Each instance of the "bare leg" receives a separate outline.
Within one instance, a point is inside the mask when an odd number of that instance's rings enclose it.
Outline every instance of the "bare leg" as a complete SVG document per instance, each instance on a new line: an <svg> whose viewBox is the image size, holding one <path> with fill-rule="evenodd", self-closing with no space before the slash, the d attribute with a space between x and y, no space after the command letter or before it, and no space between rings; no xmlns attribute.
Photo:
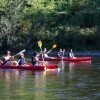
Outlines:
<svg viewBox="0 0 100 100"><path fill-rule="evenodd" d="M16 61L9 61L4 65L11 66L17 66L18 64L18 62Z"/></svg>
<svg viewBox="0 0 100 100"><path fill-rule="evenodd" d="M4 64L3 63L0 59L0 65Z"/></svg>

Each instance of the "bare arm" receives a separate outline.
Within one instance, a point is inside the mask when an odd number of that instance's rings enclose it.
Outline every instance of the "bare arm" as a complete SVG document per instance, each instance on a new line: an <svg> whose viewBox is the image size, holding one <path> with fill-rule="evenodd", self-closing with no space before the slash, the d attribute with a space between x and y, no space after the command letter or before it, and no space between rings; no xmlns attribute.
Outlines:
<svg viewBox="0 0 100 100"><path fill-rule="evenodd" d="M51 52L53 50L50 49L47 53L47 54Z"/></svg>

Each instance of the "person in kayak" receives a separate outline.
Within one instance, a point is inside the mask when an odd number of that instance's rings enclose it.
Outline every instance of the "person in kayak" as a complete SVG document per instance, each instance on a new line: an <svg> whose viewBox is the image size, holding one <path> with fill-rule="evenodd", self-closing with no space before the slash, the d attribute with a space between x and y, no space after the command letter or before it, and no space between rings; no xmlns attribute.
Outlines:
<svg viewBox="0 0 100 100"><path fill-rule="evenodd" d="M63 56L63 51L60 47L60 49L57 54L57 57L60 58Z"/></svg>
<svg viewBox="0 0 100 100"><path fill-rule="evenodd" d="M71 50L70 48L70 52L68 54L68 58L75 58L72 48Z"/></svg>
<svg viewBox="0 0 100 100"><path fill-rule="evenodd" d="M2 65L5 65L9 60L10 62L10 60L12 56L11 57L11 52L8 50L5 56L3 56L2 61L3 62Z"/></svg>
<svg viewBox="0 0 100 100"><path fill-rule="evenodd" d="M14 56L11 56L10 60L8 61L6 61L8 62L3 65L12 66L18 66L18 63L19 62L15 61Z"/></svg>
<svg viewBox="0 0 100 100"><path fill-rule="evenodd" d="M24 66L26 63L25 58L23 53L21 53L20 55L19 53L19 57L18 64L20 66Z"/></svg>
<svg viewBox="0 0 100 100"><path fill-rule="evenodd" d="M63 56L64 58L65 50L65 49L63 49Z"/></svg>
<svg viewBox="0 0 100 100"><path fill-rule="evenodd" d="M52 51L51 48L48 52L46 48L44 48L42 52L42 56L45 58L49 58L48 54Z"/></svg>
<svg viewBox="0 0 100 100"><path fill-rule="evenodd" d="M0 61L1 65L6 65L9 66L7 65L12 66L17 66L18 64L16 60L15 62L14 56L11 56L11 52L9 51L6 52L8 53L4 56L3 56L2 61L1 63Z"/></svg>
<svg viewBox="0 0 100 100"><path fill-rule="evenodd" d="M39 65L39 58L38 60L39 57L38 52L34 52L33 56L32 57L32 65L35 67Z"/></svg>

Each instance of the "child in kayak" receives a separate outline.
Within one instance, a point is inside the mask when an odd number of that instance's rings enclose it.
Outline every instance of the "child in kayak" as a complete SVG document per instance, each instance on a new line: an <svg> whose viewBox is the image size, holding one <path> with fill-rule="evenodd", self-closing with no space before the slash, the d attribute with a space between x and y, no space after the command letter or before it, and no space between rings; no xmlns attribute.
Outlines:
<svg viewBox="0 0 100 100"><path fill-rule="evenodd" d="M18 64L20 66L24 66L26 63L25 58L23 53L21 53L20 55L19 53L19 57Z"/></svg>

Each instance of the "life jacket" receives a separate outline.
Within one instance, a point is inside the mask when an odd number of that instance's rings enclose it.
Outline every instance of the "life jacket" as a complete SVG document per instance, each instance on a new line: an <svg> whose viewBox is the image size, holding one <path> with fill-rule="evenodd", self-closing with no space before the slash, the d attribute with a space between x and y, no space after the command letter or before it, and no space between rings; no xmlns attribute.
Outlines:
<svg viewBox="0 0 100 100"><path fill-rule="evenodd" d="M61 52L59 51L57 56L60 57L64 56L63 55L63 52Z"/></svg>
<svg viewBox="0 0 100 100"><path fill-rule="evenodd" d="M33 66L38 66L39 65L39 61L37 57L32 57L32 62Z"/></svg>
<svg viewBox="0 0 100 100"><path fill-rule="evenodd" d="M21 66L19 65L24 65L25 63L25 58L19 58L18 65Z"/></svg>

